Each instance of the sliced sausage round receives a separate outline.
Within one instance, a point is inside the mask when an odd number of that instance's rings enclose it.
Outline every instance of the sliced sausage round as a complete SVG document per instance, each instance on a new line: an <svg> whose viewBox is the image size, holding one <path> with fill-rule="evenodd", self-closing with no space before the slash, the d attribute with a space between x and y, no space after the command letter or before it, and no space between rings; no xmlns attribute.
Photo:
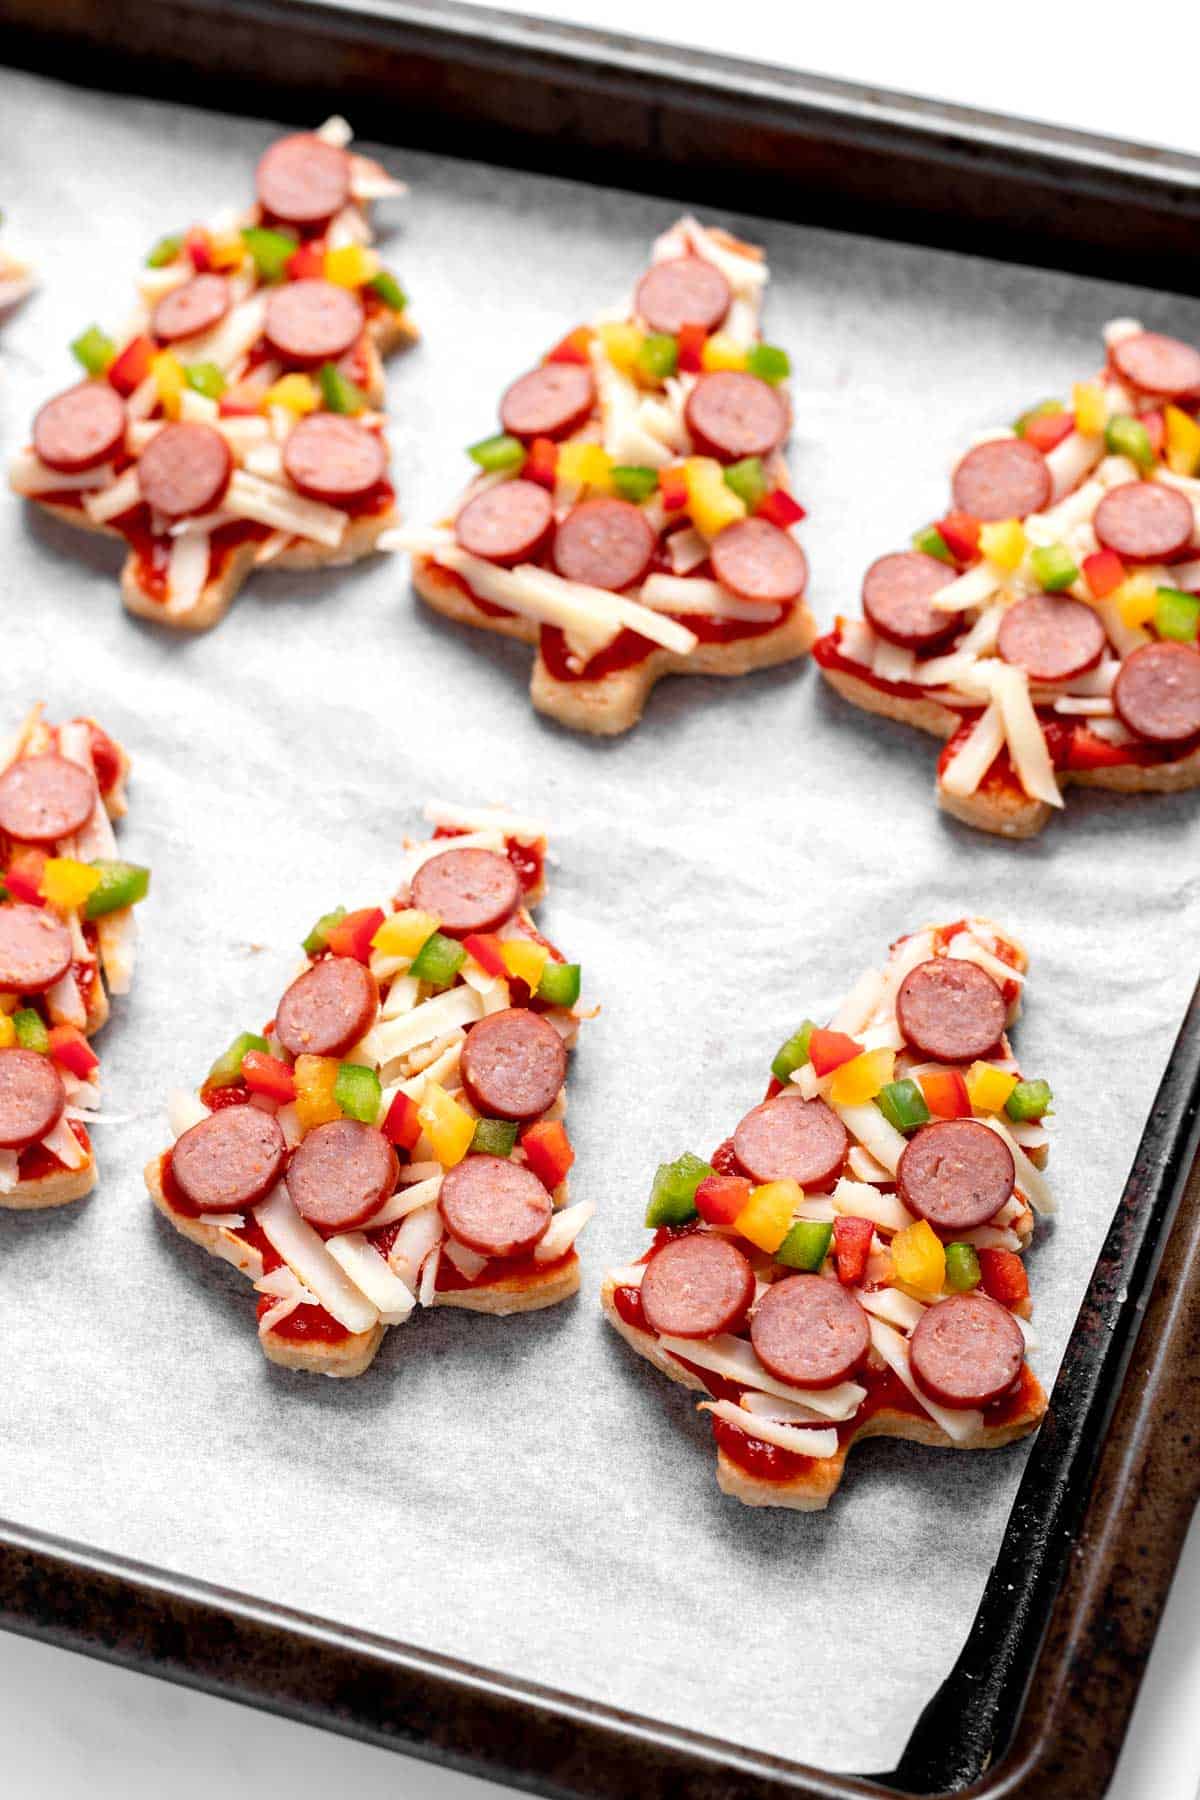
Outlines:
<svg viewBox="0 0 1200 1800"><path fill-rule="evenodd" d="M264 331L269 347L287 363L301 367L314 367L326 361L336 361L356 343L364 328L364 314L361 301L352 290L314 277L288 283L271 291L267 302Z"/></svg>
<svg viewBox="0 0 1200 1800"><path fill-rule="evenodd" d="M713 332L727 316L732 300L732 289L727 279L716 266L700 257L686 256L656 262L639 281L635 296L635 311L653 332L675 336L684 325L700 326L707 332Z"/></svg>
<svg viewBox="0 0 1200 1800"><path fill-rule="evenodd" d="M171 1152L170 1173L183 1199L199 1213L236 1213L259 1202L273 1188L283 1171L288 1149L276 1117L253 1106L244 1105L222 1108L182 1134Z"/></svg>
<svg viewBox="0 0 1200 1800"><path fill-rule="evenodd" d="M45 465L62 473L77 473L106 462L123 447L126 428L126 411L123 399L106 381L92 380L80 383L46 402L36 415L33 427L33 446L38 457Z"/></svg>
<svg viewBox="0 0 1200 1800"><path fill-rule="evenodd" d="M25 995L45 993L70 969L73 957L71 936L66 927L45 910L24 904L0 905L0 990Z"/></svg>
<svg viewBox="0 0 1200 1800"><path fill-rule="evenodd" d="M534 559L547 543L554 523L553 503L549 492L539 484L516 478L485 490L466 502L455 519L455 533L460 546L470 554L509 567Z"/></svg>
<svg viewBox="0 0 1200 1800"><path fill-rule="evenodd" d="M366 1225L395 1191L400 1169L395 1151L381 1131L363 1122L344 1118L324 1123L309 1132L293 1153L286 1175L287 1190L297 1211L318 1229L330 1233L355 1230Z"/></svg>
<svg viewBox="0 0 1200 1800"><path fill-rule="evenodd" d="M282 460L285 474L299 492L314 500L340 508L361 501L387 476L387 453L381 435L353 419L317 411L296 423L284 443Z"/></svg>
<svg viewBox="0 0 1200 1800"><path fill-rule="evenodd" d="M844 1288L815 1274L799 1274L773 1284L758 1304L751 1321L751 1344L763 1367L778 1380L809 1389L828 1389L849 1378L864 1361L871 1343L866 1313Z"/></svg>
<svg viewBox="0 0 1200 1800"><path fill-rule="evenodd" d="M1024 1337L1014 1317L1007 1309L986 1295L975 1293L952 1296L929 1308L915 1327L909 1346L911 1372L919 1388L935 1401L949 1408L968 1409L984 1407L1002 1398L1013 1388L1022 1368L1025 1352Z"/></svg>
<svg viewBox="0 0 1200 1800"><path fill-rule="evenodd" d="M475 932L489 932L503 923L518 907L521 893L519 879L510 859L498 852L480 848L449 849L424 862L413 877L410 891L413 906L437 916L440 929L448 936L461 938Z"/></svg>
<svg viewBox="0 0 1200 1800"><path fill-rule="evenodd" d="M378 989L367 967L352 958L332 957L316 962L286 989L276 1012L275 1031L282 1046L292 1055L341 1056L358 1042L374 1022L378 1005Z"/></svg>
<svg viewBox="0 0 1200 1800"><path fill-rule="evenodd" d="M1008 1010L1001 990L989 974L975 964L959 958L941 957L919 964L905 978L899 990L896 1005L897 1020L906 1042L923 1056L935 1061L952 1063L976 1060L994 1047L1003 1033Z"/></svg>
<svg viewBox="0 0 1200 1800"><path fill-rule="evenodd" d="M97 795L96 781L90 771L54 752L17 759L0 776L0 829L11 837L29 843L50 844L78 833L91 818Z"/></svg>
<svg viewBox="0 0 1200 1800"><path fill-rule="evenodd" d="M213 425L198 421L181 421L165 424L147 444L138 462L138 478L143 499L152 511L172 520L202 514L215 508L225 493L233 470L232 454L223 434Z"/></svg>
<svg viewBox="0 0 1200 1800"><path fill-rule="evenodd" d="M932 597L956 578L954 570L936 558L916 550L887 554L870 565L863 580L862 601L865 616L876 633L891 643L919 652L932 650L949 641L961 625L960 615L938 611L931 604Z"/></svg>
<svg viewBox="0 0 1200 1800"><path fill-rule="evenodd" d="M460 1063L461 1082L472 1104L482 1115L517 1121L533 1120L553 1104L564 1082L568 1056L561 1036L543 1016L523 1008L514 1008L487 1015L469 1028Z"/></svg>
<svg viewBox="0 0 1200 1800"><path fill-rule="evenodd" d="M728 590L744 600L766 604L782 604L800 597L807 583L808 569L804 553L788 533L765 519L747 518L725 527L711 543L710 558L715 578Z"/></svg>
<svg viewBox="0 0 1200 1800"><path fill-rule="evenodd" d="M511 1259L528 1255L544 1236L554 1212L550 1195L530 1169L501 1157L470 1154L444 1174L439 1197L439 1208L449 1235L459 1243L487 1258Z"/></svg>
<svg viewBox="0 0 1200 1800"><path fill-rule="evenodd" d="M1110 489L1098 504L1092 521L1097 540L1127 562L1157 562L1175 557L1190 544L1195 526L1195 518L1190 500L1177 489L1156 481L1131 481Z"/></svg>
<svg viewBox="0 0 1200 1800"><path fill-rule="evenodd" d="M278 221L309 229L327 222L345 205L350 193L350 161L347 152L313 134L292 134L271 145L259 161L256 173L256 193L263 210Z"/></svg>
<svg viewBox="0 0 1200 1800"><path fill-rule="evenodd" d="M1106 642L1105 629L1095 610L1081 601L1047 595L1036 595L1017 601L1004 615L998 634L998 651L1004 660L1024 669L1033 681L1048 683L1068 680L1094 667L1100 661Z"/></svg>
<svg viewBox="0 0 1200 1800"><path fill-rule="evenodd" d="M1172 399L1186 398L1200 395L1200 350L1177 339L1157 333L1143 332L1125 339L1113 346L1109 356L1113 366L1126 383L1146 393Z"/></svg>
<svg viewBox="0 0 1200 1800"><path fill-rule="evenodd" d="M702 1339L741 1328L757 1291L753 1269L746 1255L735 1245L723 1236L697 1231L668 1243L652 1257L642 1280L641 1293L644 1316L651 1329L661 1335Z"/></svg>
<svg viewBox="0 0 1200 1800"><path fill-rule="evenodd" d="M213 272L205 272L194 276L163 296L153 310L150 329L155 338L163 342L175 342L206 332L218 324L228 313L231 302L229 284L224 276Z"/></svg>
<svg viewBox="0 0 1200 1800"><path fill-rule="evenodd" d="M1124 659L1116 679L1113 696L1115 711L1128 729L1154 743L1169 744L1181 743L1200 732L1200 651L1182 642L1162 640L1140 646Z"/></svg>
<svg viewBox="0 0 1200 1800"><path fill-rule="evenodd" d="M1015 1182L1015 1163L1009 1146L984 1123L971 1118L937 1121L918 1130L905 1147L897 1167L897 1191L908 1210L941 1231L967 1231L988 1223L1012 1195Z"/></svg>
<svg viewBox="0 0 1200 1800"><path fill-rule="evenodd" d="M65 1089L59 1073L49 1058L20 1047L0 1048L0 1149L21 1149L43 1138L60 1120L66 1105Z"/></svg>
<svg viewBox="0 0 1200 1800"><path fill-rule="evenodd" d="M656 535L638 505L615 497L589 498L574 506L556 529L553 551L555 568L566 579L615 592L643 579L655 553Z"/></svg>
<svg viewBox="0 0 1200 1800"><path fill-rule="evenodd" d="M1042 509L1050 500L1053 486L1050 471L1042 452L1022 438L992 440L974 447L959 461L951 480L955 508L985 522L1023 518Z"/></svg>
<svg viewBox="0 0 1200 1800"><path fill-rule="evenodd" d="M697 452L731 463L746 457L766 457L782 442L788 430L788 412L784 399L772 384L743 370L720 370L701 375L689 394L685 407L685 421Z"/></svg>
<svg viewBox="0 0 1200 1800"><path fill-rule="evenodd" d="M567 436L586 421L595 403L595 382L589 365L569 363L546 363L530 371L510 385L501 399L500 420L504 431L524 441L540 436L558 440Z"/></svg>
<svg viewBox="0 0 1200 1800"><path fill-rule="evenodd" d="M760 1182L792 1178L807 1190L826 1187L841 1170L849 1147L849 1135L840 1118L820 1099L807 1100L784 1094L765 1101L745 1115L735 1130L733 1142L736 1159L752 1178Z"/></svg>

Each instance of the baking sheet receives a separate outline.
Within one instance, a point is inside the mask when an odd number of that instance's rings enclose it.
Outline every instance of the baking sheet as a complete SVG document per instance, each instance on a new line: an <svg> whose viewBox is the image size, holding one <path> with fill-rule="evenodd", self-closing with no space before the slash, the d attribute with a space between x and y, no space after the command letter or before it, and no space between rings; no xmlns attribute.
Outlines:
<svg viewBox="0 0 1200 1800"><path fill-rule="evenodd" d="M708 1423L605 1327L594 1296L604 1268L642 1250L641 1206L658 1159L713 1147L760 1094L769 1056L803 1015L821 1016L899 931L969 909L996 916L1027 942L1034 964L1017 1053L1058 1095L1052 1172L1063 1215L1032 1254L1041 1377L1052 1378L1185 1002L1200 902L1196 802L1077 794L1040 842L1008 847L949 822L933 807L934 742L846 707L803 665L728 684L690 679L659 687L641 729L617 742L586 741L536 718L525 698L530 652L419 610L399 558L318 576L262 575L214 634L184 641L127 618L116 597L117 550L0 500L0 598L7 626L0 692L6 719L40 696L53 716L92 710L136 759L124 852L155 867L136 985L102 1038L106 1109L123 1121L96 1132L103 1180L91 1202L56 1215L0 1216L0 1516L762 1750L845 1770L889 1767L967 1634L1026 1454L954 1455L881 1442L860 1447L826 1515L749 1511L716 1490ZM576 1193L600 1208L583 1241L584 1292L553 1312L507 1321L436 1311L391 1334L368 1376L337 1385L272 1369L258 1353L248 1284L172 1233L149 1209L140 1167L166 1140L159 1099L173 1083L196 1081L233 1032L268 1015L313 915L390 892L402 839L427 796L508 803L551 821L558 861L542 919L605 1010L584 1036L571 1081ZM731 219L772 256L766 332L793 352L797 422L792 447L819 621L854 606L861 569L944 503L946 470L970 435L1090 371L1104 319L1127 311L1186 337L1200 336L1200 302L768 222ZM413 188L384 250L409 290L425 343L391 366L394 456L406 516L433 519L464 478L463 445L492 431L498 391L572 324L627 288L675 207L647 199L390 149L379 153ZM158 234L242 196L271 125L90 93L3 72L0 189L12 241L35 254L43 289L0 333L0 434L15 449L38 402L73 378L66 343L91 319L121 324L136 263Z"/></svg>

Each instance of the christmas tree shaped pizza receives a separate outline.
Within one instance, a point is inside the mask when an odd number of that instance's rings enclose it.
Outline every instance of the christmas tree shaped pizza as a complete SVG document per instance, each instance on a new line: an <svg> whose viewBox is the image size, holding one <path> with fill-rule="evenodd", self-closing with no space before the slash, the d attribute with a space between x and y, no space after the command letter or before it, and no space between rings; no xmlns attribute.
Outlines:
<svg viewBox="0 0 1200 1800"><path fill-rule="evenodd" d="M1028 1286L1021 1256L1033 1233L1035 1214L1052 1210L1043 1175L1049 1086L1021 1078L1006 1033L1019 1012L1026 960L1022 947L987 920L967 919L914 932L895 943L885 968L864 974L826 1029L807 1021L776 1055L765 1101L749 1110L707 1163L691 1153L658 1168L646 1220L656 1235L641 1260L607 1275L602 1305L618 1332L665 1375L708 1396L721 1489L751 1504L822 1509L839 1485L848 1451L861 1438L883 1435L958 1449L994 1448L1032 1432L1045 1411L1045 1395L1024 1357L1030 1344Z"/></svg>
<svg viewBox="0 0 1200 1800"><path fill-rule="evenodd" d="M355 1376L369 1367L388 1325L403 1324L419 1303L506 1314L553 1305L579 1288L575 1238L594 1208L568 1202L567 1177L574 1155L563 1124L567 1063L580 1021L580 973L536 929L529 909L544 896L545 839L540 828L496 810L476 814L441 805L426 810L438 829L429 841L407 846L399 894L389 906L323 915L304 942L305 960L261 1033L241 1032L212 1067L197 1095L177 1094L170 1107L176 1142L145 1171L154 1203L180 1232L249 1276L257 1290L259 1342L272 1362L334 1376Z"/></svg>
<svg viewBox="0 0 1200 1800"><path fill-rule="evenodd" d="M92 325L71 346L87 377L46 403L34 419L31 444L10 465L13 489L74 525L122 538L128 549L120 584L128 610L182 629L205 629L221 619L245 579L258 567L306 568L351 562L370 552L396 515L383 422L383 355L414 336L402 290L372 249L369 203L402 190L377 164L350 151L346 122L334 119L318 131L276 141L257 165L255 204L161 240L148 254L134 319L116 340Z"/></svg>
<svg viewBox="0 0 1200 1800"><path fill-rule="evenodd" d="M1068 783L1133 791L1174 791L1200 782L1200 533L1200 350L1122 319L1106 328L1107 365L1065 401L1042 402L1008 428L986 434L959 460L952 477L952 511L914 536L912 549L879 557L863 579L862 620L840 619L814 650L826 679L854 704L949 739L938 763L937 794L943 808L979 828L1011 837L1031 836L1045 825Z"/></svg>
<svg viewBox="0 0 1200 1800"><path fill-rule="evenodd" d="M49 726L38 706L0 746L0 1197L0 1206L22 1210L57 1206L84 1196L95 1186L96 1166L86 1124L99 1099L99 1061L88 1040L109 1017L109 994L128 991L134 963L135 925L131 907L148 891L149 871L118 860L111 821L124 815L128 760L122 748L88 717Z"/></svg>
<svg viewBox="0 0 1200 1800"><path fill-rule="evenodd" d="M759 318L768 272L761 250L686 217L659 239L629 302L574 330L502 395L499 433L470 449L479 470L449 519L435 529L402 531L392 541L413 552L416 591L439 613L537 645L531 692L534 706L571 727L595 733L619 733L635 723L656 680L669 673L739 675L798 657L816 634L804 597L808 567L793 530L803 512L793 499L782 450L790 425L785 352L760 341Z"/></svg>

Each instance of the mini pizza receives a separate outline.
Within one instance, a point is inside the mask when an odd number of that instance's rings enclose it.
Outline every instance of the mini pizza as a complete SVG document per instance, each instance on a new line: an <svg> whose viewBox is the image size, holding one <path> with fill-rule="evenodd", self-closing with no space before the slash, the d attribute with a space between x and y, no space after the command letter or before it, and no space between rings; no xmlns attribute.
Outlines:
<svg viewBox="0 0 1200 1800"><path fill-rule="evenodd" d="M134 963L135 923L131 907L148 892L149 870L118 860L111 821L126 812L127 754L92 719L80 718L50 727L37 707L0 747L0 1141L0 1207L23 1210L56 1206L85 1196L96 1183L96 1167L86 1125L99 1099L99 1062L88 1040L109 1015L109 994L128 991Z"/></svg>
<svg viewBox="0 0 1200 1800"><path fill-rule="evenodd" d="M1031 1433L1045 1412L1045 1393L1027 1363L1029 1290L1022 1259L1038 1214L1053 1210L1045 1180L1047 1083L1022 1079L1006 1033L1020 1010L1026 960L1022 947L986 919L965 919L900 938L883 970L867 970L825 1029L806 1021L777 1053L765 1099L748 1112L707 1163L691 1153L658 1168L646 1217L655 1239L639 1261L608 1274L601 1294L606 1315L630 1345L671 1379L707 1395L701 1406L713 1419L719 1487L748 1504L820 1510L838 1488L849 1449L862 1438L881 1435L955 1449L991 1449Z"/></svg>
<svg viewBox="0 0 1200 1800"><path fill-rule="evenodd" d="M575 1156L564 1127L566 1065L580 1022L580 973L538 932L529 910L544 895L546 840L541 828L503 812L432 806L433 838L406 847L401 885L390 907L325 914L304 940L305 959L261 1034L241 1033L212 1067L197 1095L176 1094L169 1110L177 1141L145 1171L153 1202L178 1231L249 1276L257 1289L259 1342L271 1362L333 1376L355 1376L369 1367L388 1325L402 1324L420 1304L506 1314L554 1305L579 1289L576 1237L594 1210L590 1202L569 1204L567 1176Z"/></svg>
<svg viewBox="0 0 1200 1800"><path fill-rule="evenodd" d="M501 433L471 447L478 472L450 518L434 529L403 531L390 540L413 553L415 589L445 616L537 645L531 691L534 707L574 729L616 734L635 724L656 681L669 673L738 675L793 659L809 649L816 631L804 599L808 565L793 531L804 510L793 500L782 448L790 427L786 354L759 339L759 318L768 272L761 250L686 217L660 238L629 302L574 330L506 390L500 405Z"/></svg>
<svg viewBox="0 0 1200 1800"><path fill-rule="evenodd" d="M129 611L183 629L204 630L221 619L243 582L256 567L306 568L349 563L369 553L396 516L383 417L383 355L415 337L400 286L372 247L369 202L404 190L374 162L351 152L346 122L334 118L316 133L291 135L271 145L257 166L255 205L159 240L147 255L135 317L116 340L92 325L71 346L86 378L48 401L35 417L31 443L14 458L9 475L14 490L75 525L125 540L122 597Z"/></svg>
<svg viewBox="0 0 1200 1800"><path fill-rule="evenodd" d="M1022 415L1013 428L985 433L952 472L952 511L914 537L912 549L878 558L863 579L862 620L840 619L813 652L828 682L861 708L916 725L949 740L938 762L937 791L941 806L969 824L1008 837L1028 837L1042 829L1069 783L1133 792L1181 790L1200 782L1200 422L1200 350L1122 319L1107 326L1107 366L1064 402L1048 400Z"/></svg>

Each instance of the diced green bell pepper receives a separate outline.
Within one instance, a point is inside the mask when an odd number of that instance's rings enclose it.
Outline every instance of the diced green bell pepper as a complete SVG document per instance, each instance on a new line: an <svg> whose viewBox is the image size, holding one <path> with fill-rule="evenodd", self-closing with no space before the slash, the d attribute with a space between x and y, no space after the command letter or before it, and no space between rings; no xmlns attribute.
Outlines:
<svg viewBox="0 0 1200 1800"><path fill-rule="evenodd" d="M318 378L325 405L331 412L346 415L354 415L365 411L369 404L369 396L330 361L320 366Z"/></svg>
<svg viewBox="0 0 1200 1800"><path fill-rule="evenodd" d="M746 365L748 372L770 383L778 383L787 377L790 372L790 360L783 348L763 343L755 345L748 351Z"/></svg>
<svg viewBox="0 0 1200 1800"><path fill-rule="evenodd" d="M810 1272L819 1272L829 1249L833 1234L833 1222L796 1220L774 1254L776 1260L794 1269Z"/></svg>
<svg viewBox="0 0 1200 1800"><path fill-rule="evenodd" d="M116 354L116 344L94 323L71 342L70 349L75 358L90 376L99 376L104 373Z"/></svg>
<svg viewBox="0 0 1200 1800"><path fill-rule="evenodd" d="M1184 642L1195 642L1200 628L1200 597L1167 587L1158 587L1157 592L1154 625L1159 637Z"/></svg>
<svg viewBox="0 0 1200 1800"><path fill-rule="evenodd" d="M716 1174L711 1165L691 1153L685 1153L673 1162L660 1164L654 1178L645 1217L645 1224L651 1228L683 1224L696 1216L695 1193L701 1181Z"/></svg>
<svg viewBox="0 0 1200 1800"><path fill-rule="evenodd" d="M226 389L227 383L223 372L217 364L210 362L199 362L185 365L184 374L187 385L194 391L212 400L219 400Z"/></svg>
<svg viewBox="0 0 1200 1800"><path fill-rule="evenodd" d="M919 1085L912 1078L904 1078L885 1085L876 1096L876 1104L890 1124L899 1131L906 1133L929 1122L931 1116Z"/></svg>
<svg viewBox="0 0 1200 1800"><path fill-rule="evenodd" d="M523 467L527 452L518 439L502 432L468 447L468 455L487 472L518 471Z"/></svg>
<svg viewBox="0 0 1200 1800"><path fill-rule="evenodd" d="M241 1077L242 1061L248 1051L270 1052L266 1038L258 1034L242 1032L235 1038L226 1051L216 1059L209 1071L204 1083L206 1087L222 1088L234 1085Z"/></svg>
<svg viewBox="0 0 1200 1800"><path fill-rule="evenodd" d="M426 941L410 966L409 974L438 988L448 987L466 959L466 953L461 944L436 930Z"/></svg>
<svg viewBox="0 0 1200 1800"><path fill-rule="evenodd" d="M347 916L345 906L339 906L319 918L302 942L302 947L308 955L312 956L324 951L328 946L329 932Z"/></svg>
<svg viewBox="0 0 1200 1800"><path fill-rule="evenodd" d="M639 505L647 500L658 489L658 473L656 469L638 465L616 465L610 469L610 478L617 496Z"/></svg>
<svg viewBox="0 0 1200 1800"><path fill-rule="evenodd" d="M1079 570L1071 554L1062 543L1046 546L1035 546L1029 554L1035 576L1043 590L1047 592L1058 592L1070 587L1079 577Z"/></svg>
<svg viewBox="0 0 1200 1800"><path fill-rule="evenodd" d="M95 919L139 902L148 894L151 875L149 868L117 860L95 859L89 866L100 872L101 880L85 901L84 914L89 919Z"/></svg>
<svg viewBox="0 0 1200 1800"><path fill-rule="evenodd" d="M260 277L264 282L274 282L282 279L286 272L287 263L298 248L298 241L288 234L260 226L243 228L241 234L243 242L250 253Z"/></svg>
<svg viewBox="0 0 1200 1800"><path fill-rule="evenodd" d="M1152 443L1146 427L1138 420L1128 416L1116 416L1108 421L1105 432L1106 447L1111 454L1122 455L1133 461L1139 468L1148 469L1155 465L1156 459Z"/></svg>
<svg viewBox="0 0 1200 1800"><path fill-rule="evenodd" d="M943 562L954 565L954 557L937 527L933 524L913 533L911 539L914 548Z"/></svg>
<svg viewBox="0 0 1200 1800"><path fill-rule="evenodd" d="M12 1015L17 1044L24 1049L44 1055L48 1055L50 1046L48 1030L39 1013L32 1008L21 1008Z"/></svg>
<svg viewBox="0 0 1200 1800"><path fill-rule="evenodd" d="M1044 1079L1020 1080L1010 1094L1005 1105L1006 1113L1014 1120L1038 1120L1048 1111L1053 1096L1049 1085Z"/></svg>
<svg viewBox="0 0 1200 1800"><path fill-rule="evenodd" d="M638 349L636 359L638 369L647 378L654 381L664 381L676 372L678 361L678 345L675 337L660 333L651 333L643 339Z"/></svg>
<svg viewBox="0 0 1200 1800"><path fill-rule="evenodd" d="M480 1117L477 1121L470 1147L471 1152L509 1158L515 1145L518 1127L516 1123L497 1119Z"/></svg>
<svg viewBox="0 0 1200 1800"><path fill-rule="evenodd" d="M407 305L407 296L394 275L386 270L382 270L367 283L392 311L403 312Z"/></svg>
<svg viewBox="0 0 1200 1800"><path fill-rule="evenodd" d="M954 1292L968 1292L977 1287L982 1279L978 1256L973 1245L961 1242L951 1242L945 1249L945 1281L947 1288Z"/></svg>
<svg viewBox="0 0 1200 1800"><path fill-rule="evenodd" d="M184 241L184 234L168 234L160 238L152 247L145 259L146 266L155 269L164 267L175 261L183 247Z"/></svg>
<svg viewBox="0 0 1200 1800"><path fill-rule="evenodd" d="M546 963L537 990L539 997L551 1005L566 1008L573 1006L579 998L581 986L581 965L558 963L551 960Z"/></svg>
<svg viewBox="0 0 1200 1800"><path fill-rule="evenodd" d="M780 1081L786 1083L793 1073L809 1061L809 1042L813 1031L816 1027L813 1021L806 1019L801 1026L780 1048L771 1064L771 1073Z"/></svg>
<svg viewBox="0 0 1200 1800"><path fill-rule="evenodd" d="M753 513L768 490L768 483L761 459L755 455L740 459L725 468L723 474L725 483L745 504L748 512Z"/></svg>
<svg viewBox="0 0 1200 1800"><path fill-rule="evenodd" d="M372 1067L343 1061L339 1066L334 1085L334 1100L346 1117L371 1125L377 1122L382 1100L382 1089L379 1075Z"/></svg>

